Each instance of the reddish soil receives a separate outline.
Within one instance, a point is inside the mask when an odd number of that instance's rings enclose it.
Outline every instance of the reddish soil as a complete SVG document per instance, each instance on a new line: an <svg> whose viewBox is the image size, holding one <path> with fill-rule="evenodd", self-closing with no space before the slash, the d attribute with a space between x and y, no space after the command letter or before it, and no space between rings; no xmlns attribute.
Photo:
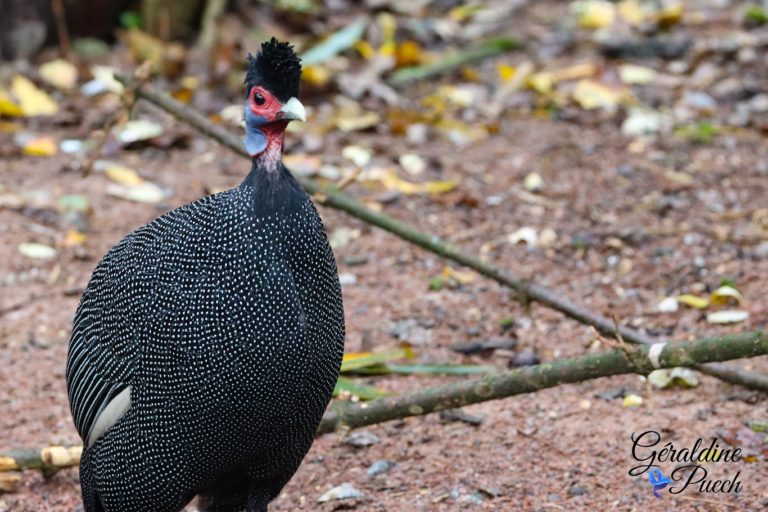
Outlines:
<svg viewBox="0 0 768 512"><path fill-rule="evenodd" d="M371 133L327 133L322 153L338 163L341 148L350 143L373 148L376 161L389 162L412 150L432 164L420 179L459 179L458 191L442 196L403 196L382 205L385 212L451 240L501 266L559 292L574 301L651 334L677 341L708 335L764 328L768 319L768 255L765 250L768 185L768 145L759 130L730 130L699 146L681 137L659 137L640 153L631 153L617 121L591 116L570 120L507 116L489 138L458 148L441 138L415 147L383 127ZM767 396L702 376L698 388L655 390L634 374L561 387L466 408L467 413L485 417L481 426L443 421L435 414L367 428L381 440L366 448L352 448L335 435L323 435L270 510L446 511L451 510L764 510L768 505L768 466L763 455L754 462L706 464L712 478L731 478L738 470L742 488L739 494L707 493L692 489L655 499L646 475L632 478L631 433L655 430L679 449L739 429L746 420L768 420ZM0 453L16 448L79 444L68 410L64 374L69 332L79 296L100 256L127 233L160 214L213 190L235 186L248 170L248 163L212 142L198 138L191 149L121 151L118 159L155 183L171 188L174 194L162 205L135 204L104 194L109 180L100 172L81 178L69 156L11 158L0 161L0 193L43 191L51 197L82 193L93 205L84 249L61 248L55 259L42 263L19 254L19 243L61 244L65 230L59 217L46 209L0 210L0 449ZM478 276L459 287L430 291L428 283L448 262L338 212L319 207L329 233L346 226L361 234L335 251L340 272L355 274L357 282L344 287L348 352L394 344L390 330L397 321L415 318L429 325L430 339L415 348L419 362L508 365L508 355L462 357L450 348L457 341L515 336L545 362L605 349L592 330L539 305L522 306L506 288ZM37 471L25 471L18 491L0 495L0 512L71 511L80 507L77 469L66 469L45 480ZM663 297L685 293L705 294L730 278L745 297L750 320L729 327L710 325L701 311L682 307L677 313L659 313L656 306ZM546 249L509 244L507 236L523 226L554 229L558 239ZM387 390L404 392L453 380L449 378L386 377L370 381ZM365 494L364 499L320 504L316 500L332 487L346 481ZM598 397L622 386L644 397L643 405L625 409L621 400ZM530 172L540 173L546 185L540 194L527 193L521 183ZM383 191L354 184L347 191L358 198L382 199ZM368 478L366 468L381 458L397 465L379 477ZM730 364L765 373L768 369L766 357ZM692 175L691 183L677 182L669 170ZM58 138L71 137L71 131L58 128L46 131ZM289 135L286 151L298 150L295 136ZM502 332L500 321L514 318L513 328ZM415 99L426 90L418 87L407 93ZM665 475L676 465L665 463Z"/></svg>

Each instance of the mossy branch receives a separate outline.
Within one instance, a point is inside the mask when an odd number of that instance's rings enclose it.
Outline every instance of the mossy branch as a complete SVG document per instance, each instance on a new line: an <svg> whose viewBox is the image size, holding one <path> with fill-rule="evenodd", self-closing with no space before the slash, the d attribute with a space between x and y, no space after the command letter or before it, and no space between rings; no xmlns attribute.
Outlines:
<svg viewBox="0 0 768 512"><path fill-rule="evenodd" d="M318 430L320 434L341 430L352 429L396 419L426 414L531 392L564 384L629 373L647 374L657 368L692 366L710 362L752 357L768 354L768 332L754 332L722 336L681 343L665 344L658 356L658 363L655 367L649 353L650 347L644 346L621 349L522 368L474 380L457 382L441 386L395 396L376 399L368 402L338 402L327 411Z"/></svg>
<svg viewBox="0 0 768 512"><path fill-rule="evenodd" d="M562 293L555 292L515 275L463 250L451 243L435 235L419 231L413 226L383 213L374 212L353 198L330 186L323 186L312 180L304 178L300 181L308 193L323 197L322 205L343 211L369 224L376 226L429 251L469 268L501 284L512 288L525 298L556 310L581 323L592 326L603 334L621 338L625 341L636 344L649 345L657 341L636 330L617 325L614 321L567 300ZM220 126L216 126L204 116L178 102L169 96L156 91L149 85L135 83L131 77L120 76L116 78L136 95L163 109L177 119L190 125L202 133L246 158L250 158L239 138ZM743 385L750 388L768 391L768 376L758 375L720 365L696 366L700 371L734 384Z"/></svg>
<svg viewBox="0 0 768 512"><path fill-rule="evenodd" d="M655 362L649 355L650 348L626 346L621 349L522 368L474 380L462 381L409 393L357 403L338 401L327 410L318 429L318 434L347 430L407 417L421 415L536 391L564 384L629 373L647 374L657 368L692 366L704 363L753 357L768 354L768 332L759 331L664 345ZM25 469L38 469L48 472L79 464L82 446L66 447L54 446L36 450L17 450L0 454L0 473ZM11 486L15 480L7 479Z"/></svg>

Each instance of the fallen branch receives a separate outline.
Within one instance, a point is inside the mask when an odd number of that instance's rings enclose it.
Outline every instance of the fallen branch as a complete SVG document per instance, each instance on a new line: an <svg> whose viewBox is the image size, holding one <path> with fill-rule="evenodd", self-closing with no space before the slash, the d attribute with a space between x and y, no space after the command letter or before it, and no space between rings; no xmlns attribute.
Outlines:
<svg viewBox="0 0 768 512"><path fill-rule="evenodd" d="M499 283L512 288L527 300L535 301L543 305L559 311L578 322L595 327L600 333L616 337L620 336L627 342L644 345L650 345L658 341L627 327L617 327L613 321L565 299L562 293L552 291L495 266L480 258L465 252L453 244L435 235L419 231L409 224L382 213L374 212L353 198L332 187L324 187L309 179L301 178L302 185L309 194L323 196L323 205L343 211L367 223L378 227L438 255L474 270ZM177 119L190 125L202 133L241 155L250 159L240 139L220 126L213 125L205 116L186 107L169 96L156 91L148 85L135 86L130 77L118 76L119 81L134 91L137 97L144 99L166 111ZM768 391L768 376L757 375L720 365L695 368L700 371L734 384L743 385L750 388Z"/></svg>
<svg viewBox="0 0 768 512"><path fill-rule="evenodd" d="M341 401L334 403L326 412L318 429L318 434L347 430L407 417L421 415L532 392L564 384L629 373L646 374L658 368L689 366L710 362L752 357L768 354L768 332L759 331L664 345L655 361L648 347L630 347L518 369L474 380L462 381L405 394L356 403ZM17 450L0 455L0 473L25 469L39 469L50 472L66 467L78 465L82 450L81 446L65 447L54 446L36 450Z"/></svg>
<svg viewBox="0 0 768 512"><path fill-rule="evenodd" d="M65 447L61 446L52 446L41 449L20 449L0 454L0 472L15 471L26 469L38 469L49 474L59 469L76 465L78 464L82 453L82 446Z"/></svg>
<svg viewBox="0 0 768 512"><path fill-rule="evenodd" d="M469 48L457 51L444 56L435 62L426 65L407 67L395 72L388 81L391 86L401 86L415 81L422 80L455 70L467 63L492 57L510 50L517 49L522 46L519 41L508 37L500 37L481 42Z"/></svg>
<svg viewBox="0 0 768 512"><path fill-rule="evenodd" d="M319 434L356 428L411 416L422 415L531 392L564 384L629 373L647 374L658 368L694 366L704 363L752 357L768 354L768 332L754 332L709 338L688 342L665 344L660 353L656 365L648 346L632 347L628 350L618 349L597 354L562 360L514 370L476 380L462 381L410 393L377 399L367 402L336 402L325 414L318 430Z"/></svg>

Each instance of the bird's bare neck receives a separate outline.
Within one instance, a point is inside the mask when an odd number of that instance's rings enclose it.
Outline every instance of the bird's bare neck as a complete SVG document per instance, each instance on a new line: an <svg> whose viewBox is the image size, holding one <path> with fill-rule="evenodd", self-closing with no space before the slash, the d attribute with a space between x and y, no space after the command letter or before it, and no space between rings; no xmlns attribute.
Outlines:
<svg viewBox="0 0 768 512"><path fill-rule="evenodd" d="M254 157L254 164L258 167L266 171L271 172L276 170L282 158L285 130L287 123L281 122L276 122L265 125L262 129L267 138L267 145L264 151Z"/></svg>

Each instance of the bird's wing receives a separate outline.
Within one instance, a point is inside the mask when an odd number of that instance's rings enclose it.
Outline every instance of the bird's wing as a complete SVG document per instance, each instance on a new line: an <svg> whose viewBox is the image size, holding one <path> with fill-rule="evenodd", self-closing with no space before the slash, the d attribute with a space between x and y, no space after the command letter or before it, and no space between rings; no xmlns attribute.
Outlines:
<svg viewBox="0 0 768 512"><path fill-rule="evenodd" d="M109 251L96 268L81 301L76 314L70 345L66 371L70 406L77 430L83 440L89 442L89 434L99 414L109 402L131 384L134 371L134 361L139 351L137 345L140 335L140 327L133 319L136 309L132 311L128 306L140 309L141 289L120 288L120 283L130 282L129 276L138 270L139 258L135 257L134 232Z"/></svg>
<svg viewBox="0 0 768 512"><path fill-rule="evenodd" d="M173 301L183 300L174 288L183 277L177 271L179 256L196 256L195 251L199 251L198 239L208 235L201 226L214 220L213 203L218 196L210 196L170 212L130 234L110 250L97 266L80 302L75 318L67 362L66 375L71 410L77 430L83 440L91 443L131 407L129 387L135 383L144 351L153 340L152 330L174 306Z"/></svg>

